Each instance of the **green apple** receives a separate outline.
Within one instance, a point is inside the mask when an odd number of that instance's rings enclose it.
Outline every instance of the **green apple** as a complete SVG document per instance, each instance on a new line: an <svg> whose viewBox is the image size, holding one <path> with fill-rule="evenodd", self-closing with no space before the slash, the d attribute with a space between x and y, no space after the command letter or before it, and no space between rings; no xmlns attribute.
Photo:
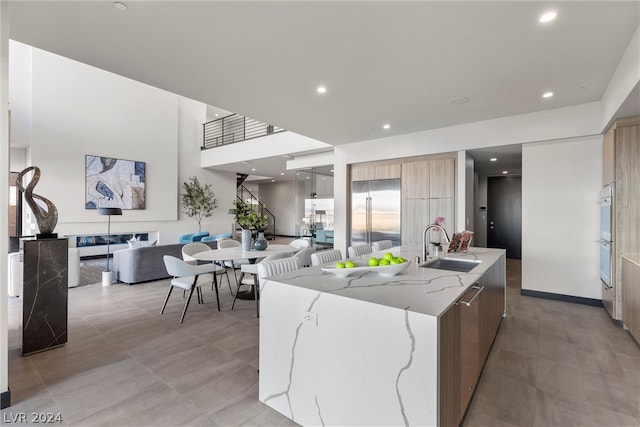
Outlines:
<svg viewBox="0 0 640 427"><path fill-rule="evenodd" d="M379 259L374 257L370 257L368 261L368 265L374 267L379 265Z"/></svg>
<svg viewBox="0 0 640 427"><path fill-rule="evenodd" d="M397 257L395 258L401 262L399 263L402 263L407 262L405 261L407 260L402 257Z"/></svg>
<svg viewBox="0 0 640 427"><path fill-rule="evenodd" d="M394 259L390 260L390 264L400 264L403 262L397 258L392 258Z"/></svg>
<svg viewBox="0 0 640 427"><path fill-rule="evenodd" d="M345 263L341 262L338 262L335 264L335 268L346 268Z"/></svg>
<svg viewBox="0 0 640 427"><path fill-rule="evenodd" d="M394 257L394 255L392 253L388 252L383 255L383 259L388 260L386 261L391 261Z"/></svg>
<svg viewBox="0 0 640 427"><path fill-rule="evenodd" d="M385 266L390 265L390 261L388 259L384 259L384 258L379 261L379 266Z"/></svg>
<svg viewBox="0 0 640 427"><path fill-rule="evenodd" d="M355 267L355 263L352 261L346 261L345 263L345 267L348 268L353 268Z"/></svg>

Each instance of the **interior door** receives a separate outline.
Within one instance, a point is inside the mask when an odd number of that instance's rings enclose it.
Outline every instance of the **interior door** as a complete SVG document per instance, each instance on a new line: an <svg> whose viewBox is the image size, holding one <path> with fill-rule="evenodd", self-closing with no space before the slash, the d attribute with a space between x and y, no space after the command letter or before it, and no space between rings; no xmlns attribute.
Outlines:
<svg viewBox="0 0 640 427"><path fill-rule="evenodd" d="M492 248L501 248L506 249L506 256L509 258L521 259L521 228L522 210L521 177L488 177L487 202L487 247Z"/></svg>

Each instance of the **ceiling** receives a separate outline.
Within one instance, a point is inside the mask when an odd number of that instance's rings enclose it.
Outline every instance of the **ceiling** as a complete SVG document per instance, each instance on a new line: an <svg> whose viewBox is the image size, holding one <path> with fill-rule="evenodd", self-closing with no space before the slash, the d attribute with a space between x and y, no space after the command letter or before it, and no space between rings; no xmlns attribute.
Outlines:
<svg viewBox="0 0 640 427"><path fill-rule="evenodd" d="M10 38L206 103L221 111L232 111L334 145L585 103L600 100L639 23L640 1L587 1L497 1L493 2L377 1L282 1L124 1L129 7L124 11L117 9L111 1L9 1ZM556 20L542 25L537 17L552 9L559 14ZM315 91L320 84L328 89L323 95ZM541 98L545 91L554 91L552 98Z"/></svg>

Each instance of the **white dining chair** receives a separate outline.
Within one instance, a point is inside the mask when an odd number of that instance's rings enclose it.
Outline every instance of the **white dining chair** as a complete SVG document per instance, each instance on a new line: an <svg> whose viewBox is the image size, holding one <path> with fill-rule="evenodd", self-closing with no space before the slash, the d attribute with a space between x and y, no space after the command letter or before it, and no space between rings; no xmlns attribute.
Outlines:
<svg viewBox="0 0 640 427"><path fill-rule="evenodd" d="M258 264L258 275L257 273L258 282L255 288L255 292L257 304L257 315L259 318L259 308L260 286L264 286L264 279L268 277L293 271L300 270L299 259L295 257L286 257L281 259L267 261L266 259Z"/></svg>
<svg viewBox="0 0 640 427"><path fill-rule="evenodd" d="M312 263L311 261L311 257L316 251L316 247L306 247L297 252L293 257L298 259L300 268L306 267L310 267Z"/></svg>
<svg viewBox="0 0 640 427"><path fill-rule="evenodd" d="M188 296L185 303L179 323L183 323L184 318L194 290L197 290L198 303L203 304L203 299L200 287L211 282L208 273L214 273L216 266L212 264L192 265L178 258L168 255L164 255L163 259L167 272L173 277L171 280L169 290L161 310L161 315L164 311L174 287L182 289L189 292ZM220 310L219 296L217 285L215 288L218 312Z"/></svg>
<svg viewBox="0 0 640 427"><path fill-rule="evenodd" d="M212 249L209 245L199 242L185 244L182 248L182 256L183 260L192 265L198 265L198 260L192 256L201 252L208 251ZM215 276L212 285L213 286L217 285L218 283L217 277L225 274L227 279L228 285L231 293L233 296L233 291L230 282L229 276L226 268L215 263L212 263L217 267L214 272Z"/></svg>
<svg viewBox="0 0 640 427"><path fill-rule="evenodd" d="M348 252L349 258L359 257L360 256L372 253L372 249L371 245L364 243L363 244L359 244L348 247Z"/></svg>
<svg viewBox="0 0 640 427"><path fill-rule="evenodd" d="M296 239L291 242L288 244L295 247L299 249L303 249L308 247L311 245L310 244L309 240L301 239Z"/></svg>
<svg viewBox="0 0 640 427"><path fill-rule="evenodd" d="M257 295L258 279L258 267L262 262L276 260L288 257L288 254L284 252L276 252L267 256L261 260L253 264L242 264L241 269L242 277L238 284L235 295L233 300L231 309L233 309L241 286L244 285L252 285L253 289L254 297L256 301L256 310L259 317L258 299ZM252 281L244 281L244 274L248 274L252 276Z"/></svg>
<svg viewBox="0 0 640 427"><path fill-rule="evenodd" d="M377 241L372 243L372 252L376 252L392 248L393 244L391 240L380 240L382 241Z"/></svg>
<svg viewBox="0 0 640 427"><path fill-rule="evenodd" d="M335 249L333 250L328 250L316 252L311 254L311 262L312 266L317 266L336 262L342 260L342 255L341 250Z"/></svg>
<svg viewBox="0 0 640 427"><path fill-rule="evenodd" d="M238 285L239 281L238 277L236 273L241 267L242 265L249 264L249 260L228 260L223 263L224 266L232 269L234 273L234 277L237 285ZM222 249L226 248L239 247L242 245L239 241L232 239L223 239L218 241L218 248Z"/></svg>

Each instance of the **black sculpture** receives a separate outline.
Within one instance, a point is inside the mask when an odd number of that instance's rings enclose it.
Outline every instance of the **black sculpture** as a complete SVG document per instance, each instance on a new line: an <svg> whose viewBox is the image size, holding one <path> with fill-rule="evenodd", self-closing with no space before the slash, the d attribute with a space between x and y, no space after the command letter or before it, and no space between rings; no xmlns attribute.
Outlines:
<svg viewBox="0 0 640 427"><path fill-rule="evenodd" d="M54 238L58 235L53 232L58 220L58 212L54 204L49 200L32 192L40 177L40 169L35 166L30 166L19 173L16 179L16 185L19 190L24 193L25 198L36 219L40 233L37 238ZM33 170L34 176L25 188L22 184L22 176ZM38 200L46 205L46 209L36 202Z"/></svg>

